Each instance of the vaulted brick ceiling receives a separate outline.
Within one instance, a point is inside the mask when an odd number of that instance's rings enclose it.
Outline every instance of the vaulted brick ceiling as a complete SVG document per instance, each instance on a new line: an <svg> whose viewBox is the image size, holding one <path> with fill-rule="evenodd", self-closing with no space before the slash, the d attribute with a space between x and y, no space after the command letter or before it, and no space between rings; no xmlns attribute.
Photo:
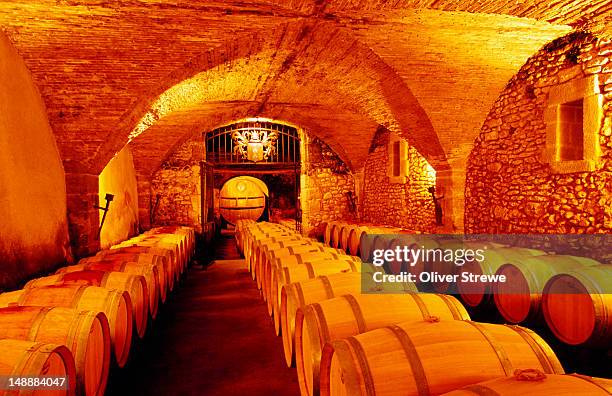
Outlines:
<svg viewBox="0 0 612 396"><path fill-rule="evenodd" d="M604 29L612 9L610 0L579 1L557 0L516 2L500 1L334 1L218 2L200 1L178 2L148 1L55 1L0 2L0 25L23 56L42 92L67 172L98 173L117 150L131 138L139 171L150 174L171 149L190 135L237 118L260 115L292 121L328 142L354 168L358 168L365 157L373 134L379 124L404 135L438 167L461 160L495 98L511 76L540 46L569 31L565 24L584 24L585 19L593 28Z"/></svg>

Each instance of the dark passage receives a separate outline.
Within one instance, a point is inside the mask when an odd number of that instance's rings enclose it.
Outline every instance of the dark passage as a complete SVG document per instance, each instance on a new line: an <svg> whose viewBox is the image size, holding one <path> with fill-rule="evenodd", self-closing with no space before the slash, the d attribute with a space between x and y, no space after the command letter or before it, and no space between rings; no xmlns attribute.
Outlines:
<svg viewBox="0 0 612 396"><path fill-rule="evenodd" d="M112 370L106 395L299 395L296 370L287 368L284 362L281 339L274 335L273 325L257 289L237 252L233 236L225 235L215 242L216 246L215 258L206 269L190 269L161 310L147 337L134 348L128 368L121 370Z"/></svg>

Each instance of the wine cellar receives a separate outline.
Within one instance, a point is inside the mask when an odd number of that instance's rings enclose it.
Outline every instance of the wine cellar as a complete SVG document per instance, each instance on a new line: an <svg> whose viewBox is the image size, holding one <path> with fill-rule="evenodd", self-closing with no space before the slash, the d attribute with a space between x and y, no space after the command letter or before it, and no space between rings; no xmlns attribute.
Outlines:
<svg viewBox="0 0 612 396"><path fill-rule="evenodd" d="M0 395L103 395L460 396L595 396L612 394L612 2L608 0L536 0L189 1L18 0L0 2Z"/></svg>

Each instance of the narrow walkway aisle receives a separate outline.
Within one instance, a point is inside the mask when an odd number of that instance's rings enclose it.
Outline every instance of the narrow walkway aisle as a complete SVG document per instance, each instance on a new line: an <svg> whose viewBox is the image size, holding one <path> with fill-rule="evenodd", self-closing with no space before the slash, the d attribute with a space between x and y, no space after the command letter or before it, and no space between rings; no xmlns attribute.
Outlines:
<svg viewBox="0 0 612 396"><path fill-rule="evenodd" d="M284 395L291 396L299 394L295 369L288 369L284 362L281 339L274 335L273 327L264 303L242 260L238 258L233 237L225 236L218 240L216 259L206 270L191 269L163 308L150 333L141 344L137 346L128 368L123 370L113 370L106 395Z"/></svg>

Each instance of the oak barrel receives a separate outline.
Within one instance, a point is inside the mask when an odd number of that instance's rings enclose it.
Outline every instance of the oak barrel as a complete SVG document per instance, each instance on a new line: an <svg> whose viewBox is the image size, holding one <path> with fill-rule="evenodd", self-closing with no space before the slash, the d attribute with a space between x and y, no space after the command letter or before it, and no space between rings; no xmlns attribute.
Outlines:
<svg viewBox="0 0 612 396"><path fill-rule="evenodd" d="M592 396L609 396L612 392L612 380L592 377L576 374L563 375L559 374L545 374L538 370L518 369L512 377L504 377L471 385L444 394L441 396L473 396L477 395L506 396L542 396L546 395L565 396L587 395Z"/></svg>
<svg viewBox="0 0 612 396"><path fill-rule="evenodd" d="M251 248L249 269L251 269L253 278L259 282L257 286L261 287L261 279L258 279L262 269L263 260L265 260L267 252L270 248L268 246L276 248L302 244L310 244L310 240L305 239L301 235L291 234L292 235L279 234L279 235L263 238L265 239L254 240Z"/></svg>
<svg viewBox="0 0 612 396"><path fill-rule="evenodd" d="M188 263L187 254L182 241L170 240L166 236L163 240L148 238L135 244L133 247L145 247L152 248L147 252L150 253L164 255L174 257L174 262L175 276L177 280L186 268ZM167 251L169 251L173 254L169 255Z"/></svg>
<svg viewBox="0 0 612 396"><path fill-rule="evenodd" d="M349 234L349 250L351 255L357 255L363 259L361 260L368 261L372 259L372 252L374 249L374 244L379 237L370 237L366 239L367 235L386 235L383 239L386 243L392 234L396 234L402 229L401 228L380 226L380 227L371 226L360 228Z"/></svg>
<svg viewBox="0 0 612 396"><path fill-rule="evenodd" d="M263 271L263 288L266 299L270 296L273 279L272 277L274 268L297 264L305 262L319 261L322 259L341 259L350 260L356 262L362 262L357 258L346 255L337 249L330 248L322 244L312 244L310 245L302 245L289 247L276 252L275 257L271 258L264 262Z"/></svg>
<svg viewBox="0 0 612 396"><path fill-rule="evenodd" d="M131 254L144 255L154 255L162 258L163 265L167 275L167 285L169 290L172 291L176 280L178 280L179 274L177 257L172 249L168 249L148 246L131 246L129 247L124 247L116 249L104 250L97 253L96 257L100 257L105 258L111 256L116 256L120 257ZM148 260L145 259L141 260L137 260L140 262Z"/></svg>
<svg viewBox="0 0 612 396"><path fill-rule="evenodd" d="M276 265L271 265L270 282L268 301L269 314L275 314L280 308L280 292L283 285L289 283L311 279L321 275L326 275L335 273L358 272L361 270L361 262L357 257L336 255L332 253L319 253L314 255L305 254L301 263L285 262L277 262Z"/></svg>
<svg viewBox="0 0 612 396"><path fill-rule="evenodd" d="M68 390L51 390L36 393L26 390L19 392L0 391L0 396L42 394L46 396L75 395L76 371L74 359L67 347L57 344L8 339L0 339L0 377L10 376L15 377L63 377L68 379Z"/></svg>
<svg viewBox="0 0 612 396"><path fill-rule="evenodd" d="M143 276L114 271L84 270L77 272L71 272L33 279L26 284L24 288L30 288L54 285L67 284L82 284L124 291L128 293L133 304L134 318L134 322L137 333L140 338L144 337L146 331L148 319L148 293L146 281Z"/></svg>
<svg viewBox="0 0 612 396"><path fill-rule="evenodd" d="M430 320L434 317L438 320L470 320L469 316L459 301L453 297L444 295L411 293L407 294L387 295L366 294L346 295L312 304L297 311L295 337L298 380L303 395L319 394L319 372L322 349L326 343L352 336L393 324L407 321Z"/></svg>
<svg viewBox="0 0 612 396"><path fill-rule="evenodd" d="M494 287L494 301L499 312L508 322L517 323L540 318L541 310L541 295L547 281L556 274L590 266L599 265L597 261L588 258L565 255L545 255L525 259L519 262L503 264L495 274L506 276L506 282L497 282Z"/></svg>
<svg viewBox="0 0 612 396"><path fill-rule="evenodd" d="M519 262L527 258L547 254L541 250L513 247L502 247L504 248L488 249L483 253L484 260L467 261L459 270L460 277L464 273L479 275L493 275L503 265L507 263L514 263ZM459 282L457 285L457 290L465 304L471 307L476 307L492 301L492 290L490 282L480 281L474 282Z"/></svg>
<svg viewBox="0 0 612 396"><path fill-rule="evenodd" d="M165 282L164 277L160 277L159 270L164 270L158 266L125 261L112 261L101 261L88 264L79 264L61 268L55 273L60 274L89 270L110 272L113 271L134 275L141 276L145 279L148 296L148 310L152 319L156 318L158 310L159 302L161 298L160 294L162 289L160 285L160 281Z"/></svg>
<svg viewBox="0 0 612 396"><path fill-rule="evenodd" d="M373 282L370 277L364 277L358 272L346 272L319 276L310 280L286 284L281 287L280 314L275 316L275 320L279 315L284 353L287 365L292 367L295 357L295 318L298 309L303 308L307 305L347 294L358 294L364 292L382 292L381 287ZM412 284L402 284L394 283L386 286L384 291L398 293L417 292L416 286Z"/></svg>
<svg viewBox="0 0 612 396"><path fill-rule="evenodd" d="M542 305L543 315L548 326L558 339L567 344L596 346L602 348L612 348L612 265L602 265L583 268L578 270L553 276L546 284L542 298Z"/></svg>
<svg viewBox="0 0 612 396"><path fill-rule="evenodd" d="M471 384L510 375L518 368L533 368L548 374L564 374L563 369L553 351L538 335L528 329L517 326L500 325L458 320L439 321L441 322L411 321L389 326L328 343L323 350L321 361L321 395L394 395L415 396L429 394L436 395Z"/></svg>
<svg viewBox="0 0 612 396"><path fill-rule="evenodd" d="M255 279L255 272L258 268L254 268L256 257L259 251L259 246L284 240L298 240L303 238L295 233L281 232L276 232L272 233L265 233L253 235L247 238L246 243L245 258L252 273L253 279Z"/></svg>
<svg viewBox="0 0 612 396"><path fill-rule="evenodd" d="M101 312L87 311L81 311L69 308L55 307L14 307L0 308L0 338L8 338L64 345L68 347L74 357L76 368L76 388L78 394L86 395L103 396L105 391L110 365L111 345L109 324L105 315Z"/></svg>
<svg viewBox="0 0 612 396"><path fill-rule="evenodd" d="M410 250L427 249L434 249L440 246L434 235L417 235L410 233L405 233L401 232L397 234L386 237L390 239L387 248L395 251L398 247L403 251L404 247ZM422 272L426 270L426 258L420 254L416 256L413 254L411 258L406 261L402 260L389 262L384 264L385 272L392 274L398 274L401 272L407 272L415 275L416 284L419 285L420 281L418 275Z"/></svg>
<svg viewBox="0 0 612 396"><path fill-rule="evenodd" d="M255 265L256 272L256 276L258 287L262 288L270 260L289 255L293 252L298 252L316 250L321 250L325 245L321 244L310 239L299 236L294 236L294 237L278 240L272 242L262 243L257 249Z"/></svg>
<svg viewBox="0 0 612 396"><path fill-rule="evenodd" d="M114 355L119 367L124 367L129 356L132 338L133 324L133 312L131 300L128 293L94 286L76 285L58 285L38 288L26 289L0 294L0 307L17 306L58 306L104 313L108 319L111 332L111 338Z"/></svg>

